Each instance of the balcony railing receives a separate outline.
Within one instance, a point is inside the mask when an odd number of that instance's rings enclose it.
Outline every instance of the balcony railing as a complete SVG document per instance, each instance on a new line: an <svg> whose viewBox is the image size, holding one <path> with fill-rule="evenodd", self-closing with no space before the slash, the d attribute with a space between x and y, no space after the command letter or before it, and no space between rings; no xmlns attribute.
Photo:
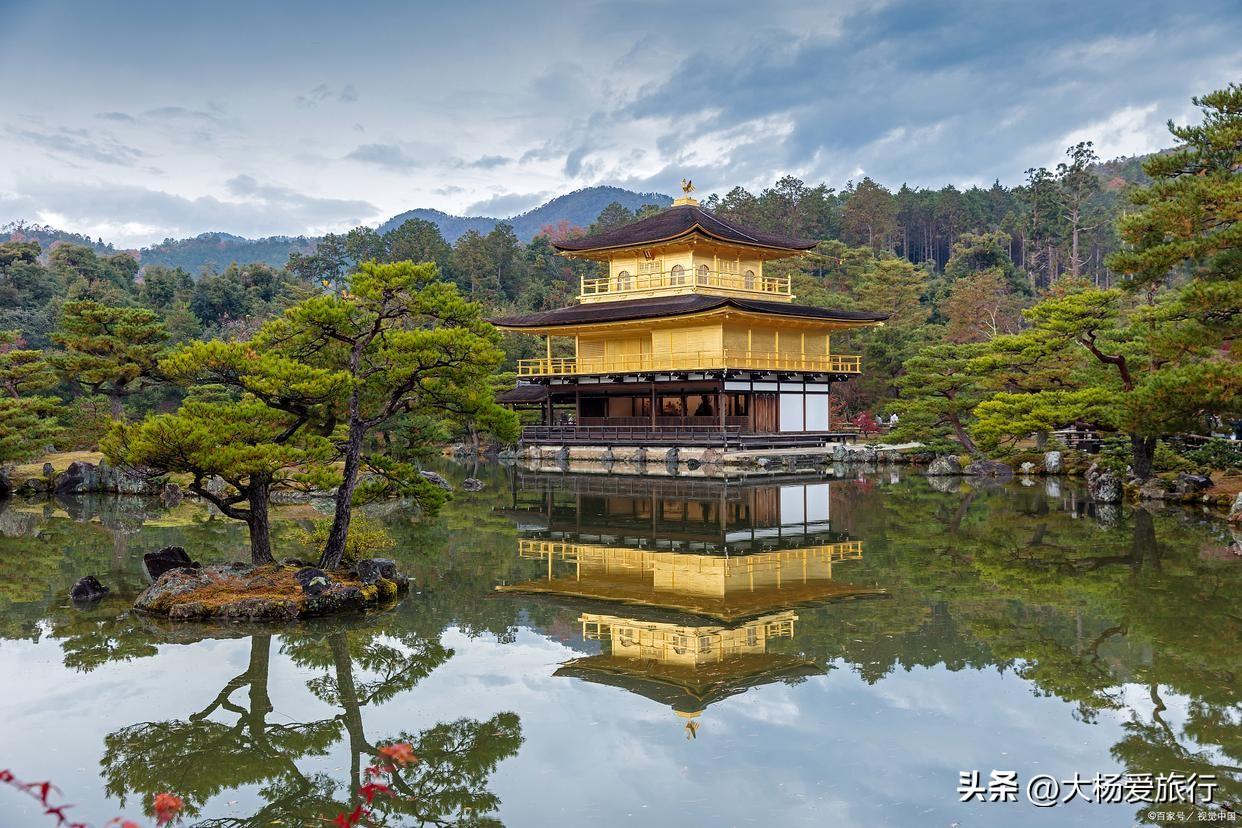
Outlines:
<svg viewBox="0 0 1242 828"><path fill-rule="evenodd" d="M760 555L730 558L709 556L681 556L656 550L642 550L593 544L525 538L519 538L519 558L575 564L595 564L601 568L608 563L622 563L644 572L654 570L657 560L672 556L688 569L762 572L774 570L795 563L837 563L845 561L861 560L863 551L862 541L846 541L770 552Z"/></svg>
<svg viewBox="0 0 1242 828"><path fill-rule="evenodd" d="M663 272L592 278L582 278L581 283L581 296L586 297L596 297L604 295L624 295L660 289L682 287L708 287L760 294L790 296L791 292L790 278L786 276L762 276L747 272L743 273L691 269L679 270L675 269Z"/></svg>
<svg viewBox="0 0 1242 828"><path fill-rule="evenodd" d="M639 373L658 371L682 371L738 369L744 370L797 371L842 374L861 374L861 357L856 355L816 355L786 354L727 349L723 350L675 353L653 353L586 358L559 357L518 360L518 376L556 376Z"/></svg>

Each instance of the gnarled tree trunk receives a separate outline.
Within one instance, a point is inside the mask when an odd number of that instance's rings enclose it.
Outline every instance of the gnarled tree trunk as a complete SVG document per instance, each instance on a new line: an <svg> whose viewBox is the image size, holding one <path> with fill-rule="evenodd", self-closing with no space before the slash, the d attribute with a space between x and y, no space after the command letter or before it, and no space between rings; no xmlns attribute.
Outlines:
<svg viewBox="0 0 1242 828"><path fill-rule="evenodd" d="M1154 456L1157 441L1156 437L1144 437L1132 434L1130 437L1132 449L1131 467L1135 476L1141 480L1146 480L1152 476Z"/></svg>
<svg viewBox="0 0 1242 828"><path fill-rule="evenodd" d="M249 513L247 517L251 546L252 563L259 565L274 563L274 557L271 550L269 513L270 501L269 483L265 482L253 486L249 494Z"/></svg>

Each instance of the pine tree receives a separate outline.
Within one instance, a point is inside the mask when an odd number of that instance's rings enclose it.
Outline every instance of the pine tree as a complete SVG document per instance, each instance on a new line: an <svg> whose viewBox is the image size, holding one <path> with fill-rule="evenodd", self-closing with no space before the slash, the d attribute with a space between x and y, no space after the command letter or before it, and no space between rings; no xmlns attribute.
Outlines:
<svg viewBox="0 0 1242 828"><path fill-rule="evenodd" d="M324 295L304 301L264 327L255 340L263 353L283 353L343 378L345 390L333 409L333 417L340 425L339 448L343 465L333 525L319 565L331 569L340 565L349 528L360 471L365 464L391 485L416 494L427 487L411 468L365 454L367 435L403 415L432 414L480 424L508 439L517 433L517 417L495 404L490 378L503 362L499 333L482 318L482 307L461 297L455 286L440 279L434 264L404 262L389 264L365 263L347 279L347 287L338 295Z"/></svg>
<svg viewBox="0 0 1242 828"><path fill-rule="evenodd" d="M110 462L154 474L185 473L193 477L187 489L216 506L226 516L247 523L253 564L272 563L269 512L272 491L283 489L329 488L340 478L331 466L337 455L336 446L322 433L330 427L330 412L335 401L344 393L346 378L248 343L209 342L191 344L164 360L160 367L166 377L187 387L210 388L218 393L190 396L175 414L150 415L138 423L118 423L100 445ZM210 485L215 476L225 481L229 488L223 491Z"/></svg>
<svg viewBox="0 0 1242 828"><path fill-rule="evenodd" d="M1242 203L1242 85L1235 84L1194 101L1205 111L1202 126L1169 127L1182 144L1172 153L1155 156L1144 166L1154 183L1131 196L1142 209L1119 223L1128 248L1110 257L1109 267L1126 275L1125 289L1098 290L1071 281L1069 288L1026 311L1030 330L993 341L999 352L1026 354L1031 375L1046 381L1030 383L1020 394L1009 390L978 406L975 437L987 445L1080 420L1128 434L1131 444L1131 468L1138 478L1150 477L1157 439L1172 432L1203 429L1205 420L1242 418L1242 369L1229 346L1238 337L1242 308L1242 242L1237 205ZM1049 372L1049 366L1069 362L1070 371Z"/></svg>
<svg viewBox="0 0 1242 828"><path fill-rule="evenodd" d="M144 391L159 381L158 361L164 350L168 333L158 314L146 309L109 306L90 300L66 302L62 310L59 330L52 338L64 350L51 356L52 363L66 381L85 387L90 393L103 395L109 399L114 418L123 417L125 398Z"/></svg>

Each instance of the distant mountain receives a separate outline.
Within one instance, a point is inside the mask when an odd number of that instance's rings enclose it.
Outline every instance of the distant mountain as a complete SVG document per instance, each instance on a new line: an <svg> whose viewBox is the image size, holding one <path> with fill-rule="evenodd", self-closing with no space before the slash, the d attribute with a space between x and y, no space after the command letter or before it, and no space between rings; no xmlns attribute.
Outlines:
<svg viewBox="0 0 1242 828"><path fill-rule="evenodd" d="M659 193L640 193L616 187L600 186L578 190L551 200L541 206L511 218L453 216L440 210L420 208L401 213L381 225L377 230L382 234L415 217L434 223L450 245L471 229L486 235L501 221L510 223L519 239L527 243L546 226L554 226L563 221L585 228L594 222L604 208L614 201L633 211L646 204L670 206L672 199ZM250 239L223 232L206 232L192 238L172 239L138 250L132 250L142 265L154 264L182 268L196 277L206 269L218 272L233 264L263 263L279 268L285 265L291 252L311 253L319 241L318 237L296 236L278 236ZM36 240L45 250L59 243L86 245L103 254L118 252L110 243L46 226L16 222L0 227L0 240Z"/></svg>
<svg viewBox="0 0 1242 828"><path fill-rule="evenodd" d="M396 228L408 220L420 219L428 221L436 225L447 242L452 244L461 236L473 229L483 235L490 232L500 219L480 216L467 217L451 215L439 210L427 208L417 208L397 215L377 227L377 232L382 235Z"/></svg>
<svg viewBox="0 0 1242 828"><path fill-rule="evenodd" d="M657 193L640 193L613 186L598 186L581 189L553 199L538 207L524 213L505 219L479 216L469 217L452 216L441 211L428 209L416 209L399 214L380 226L378 232L383 233L395 228L405 221L416 218L427 220L437 225L445 239L451 244L462 235L472 229L486 235L500 220L509 223L520 240L527 243L545 227L564 221L585 228L597 219L601 211L611 203L616 202L633 211L646 204L655 204L663 208L672 204L670 196Z"/></svg>
<svg viewBox="0 0 1242 828"><path fill-rule="evenodd" d="M94 240L85 235L61 230L47 225L29 224L21 221L0 225L0 241L35 241L45 250L57 244L70 244L91 247L98 254L105 255L117 252L110 243L105 243L102 239Z"/></svg>
<svg viewBox="0 0 1242 828"><path fill-rule="evenodd" d="M235 262L239 264L262 263L278 268L285 266L291 252L312 253L317 243L317 238L280 236L252 239L221 232L207 232L192 238L179 240L167 239L163 242L137 251L142 265L155 264L181 268L194 275L199 274L204 268L218 272Z"/></svg>

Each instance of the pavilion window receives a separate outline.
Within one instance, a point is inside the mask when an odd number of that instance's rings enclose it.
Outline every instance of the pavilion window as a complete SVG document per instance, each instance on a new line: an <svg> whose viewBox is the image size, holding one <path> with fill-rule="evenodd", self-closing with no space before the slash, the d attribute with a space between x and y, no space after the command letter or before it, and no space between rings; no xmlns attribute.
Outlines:
<svg viewBox="0 0 1242 828"><path fill-rule="evenodd" d="M746 394L741 393L727 394L725 399L726 411L726 416L733 417L744 417L748 416L748 398Z"/></svg>
<svg viewBox="0 0 1242 828"><path fill-rule="evenodd" d="M747 290L754 290L756 282L756 275L754 270L749 269L745 271L744 278L744 288Z"/></svg>
<svg viewBox="0 0 1242 828"><path fill-rule="evenodd" d="M670 285L684 285L686 280L684 266L679 264L672 267L670 273Z"/></svg>
<svg viewBox="0 0 1242 828"><path fill-rule="evenodd" d="M686 404L685 400L681 395L675 396L662 396L658 398L659 412L659 416L685 416L686 412Z"/></svg>
<svg viewBox="0 0 1242 828"><path fill-rule="evenodd" d="M686 397L686 409L695 417L715 417L718 413L713 399L714 395L703 395L693 394Z"/></svg>
<svg viewBox="0 0 1242 828"><path fill-rule="evenodd" d="M709 265L703 264L698 267L697 272L700 284L708 284L710 273Z"/></svg>
<svg viewBox="0 0 1242 828"><path fill-rule="evenodd" d="M625 270L621 270L617 276L617 291L627 291L631 289L631 274Z"/></svg>

